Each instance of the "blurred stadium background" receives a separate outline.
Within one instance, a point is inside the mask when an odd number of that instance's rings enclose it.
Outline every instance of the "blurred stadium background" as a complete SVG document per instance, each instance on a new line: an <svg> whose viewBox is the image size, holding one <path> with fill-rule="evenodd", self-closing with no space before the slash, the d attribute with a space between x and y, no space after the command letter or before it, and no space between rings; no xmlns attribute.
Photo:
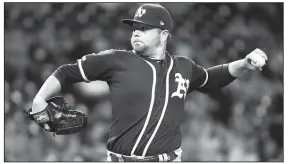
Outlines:
<svg viewBox="0 0 288 164"><path fill-rule="evenodd" d="M283 161L283 30L283 3L160 3L169 10L174 21L174 27L172 33L172 41L168 49L172 54L187 56L206 68L240 59L255 48L259 47L267 53L269 60L262 72L249 72L225 88L208 94L194 92L188 96L185 107L186 113L182 126L183 140L183 161ZM120 18L132 18L136 10L140 4L132 3L4 3L5 65L5 161L103 161L106 156L106 149L105 144L109 133L111 106L107 100L108 86L103 82L95 82L88 84L79 83L65 89L62 93L68 102L75 105L77 109L87 112L89 116L89 127L81 133L69 136L59 136L53 137L51 133L46 133L23 115L22 110L30 107L33 98L47 77L61 64L72 63L86 54L108 49L131 49L129 41L132 29L120 23Z"/></svg>

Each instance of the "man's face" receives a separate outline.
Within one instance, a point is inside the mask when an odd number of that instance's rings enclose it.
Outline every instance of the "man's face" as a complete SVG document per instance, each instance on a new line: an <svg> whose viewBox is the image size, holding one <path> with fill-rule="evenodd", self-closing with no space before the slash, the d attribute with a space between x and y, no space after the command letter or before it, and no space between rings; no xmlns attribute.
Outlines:
<svg viewBox="0 0 288 164"><path fill-rule="evenodd" d="M131 39L131 44L133 48L136 52L142 53L143 55L147 54L148 56L149 52L150 52L161 44L160 35L160 30L154 27L147 25L139 23L134 23L133 26L133 31Z"/></svg>

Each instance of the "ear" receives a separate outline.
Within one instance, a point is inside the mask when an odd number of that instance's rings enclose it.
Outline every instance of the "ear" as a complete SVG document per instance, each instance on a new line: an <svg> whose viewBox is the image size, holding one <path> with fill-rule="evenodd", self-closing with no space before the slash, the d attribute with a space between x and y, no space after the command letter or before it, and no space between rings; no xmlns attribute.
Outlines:
<svg viewBox="0 0 288 164"><path fill-rule="evenodd" d="M162 41L166 41L167 40L169 35L169 31L167 30L162 30L160 34L161 35L161 39Z"/></svg>

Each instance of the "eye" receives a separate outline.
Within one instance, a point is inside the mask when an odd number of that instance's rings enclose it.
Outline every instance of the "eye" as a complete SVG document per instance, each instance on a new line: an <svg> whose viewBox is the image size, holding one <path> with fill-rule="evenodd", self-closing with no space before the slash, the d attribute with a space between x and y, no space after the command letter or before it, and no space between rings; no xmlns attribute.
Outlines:
<svg viewBox="0 0 288 164"><path fill-rule="evenodd" d="M142 24L134 24L133 27L133 31L137 30L142 31L150 30L151 28L152 27Z"/></svg>
<svg viewBox="0 0 288 164"><path fill-rule="evenodd" d="M144 31L148 30L148 28L144 26L140 27L141 32L142 31Z"/></svg>

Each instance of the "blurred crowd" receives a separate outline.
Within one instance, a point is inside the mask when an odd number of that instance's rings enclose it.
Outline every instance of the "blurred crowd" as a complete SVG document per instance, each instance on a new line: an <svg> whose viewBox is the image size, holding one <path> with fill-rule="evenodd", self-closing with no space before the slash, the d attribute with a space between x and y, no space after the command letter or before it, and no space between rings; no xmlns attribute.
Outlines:
<svg viewBox="0 0 288 164"><path fill-rule="evenodd" d="M186 56L206 68L244 58L247 54L257 47L263 50L268 56L269 61L261 72L248 72L225 88L206 94L195 92L189 95L185 104L186 115L183 120L182 128L183 140L182 146L183 152L182 161L283 161L283 14L283 3L159 3L168 9L174 21L172 35L172 40L169 44L168 49L172 55ZM23 110L29 108L35 95L48 76L58 67L62 64L73 63L84 55L108 49L131 49L130 43L131 29L127 26L121 24L120 19L133 17L136 10L140 4L132 3L4 3L5 65L5 161L103 161L106 157L106 142L108 138L111 119L111 106L106 97L110 94L106 83L99 81L88 84L80 83L66 88L60 94L78 110L88 113L89 124L88 128L80 133L67 136L54 136L46 132L23 115Z"/></svg>

